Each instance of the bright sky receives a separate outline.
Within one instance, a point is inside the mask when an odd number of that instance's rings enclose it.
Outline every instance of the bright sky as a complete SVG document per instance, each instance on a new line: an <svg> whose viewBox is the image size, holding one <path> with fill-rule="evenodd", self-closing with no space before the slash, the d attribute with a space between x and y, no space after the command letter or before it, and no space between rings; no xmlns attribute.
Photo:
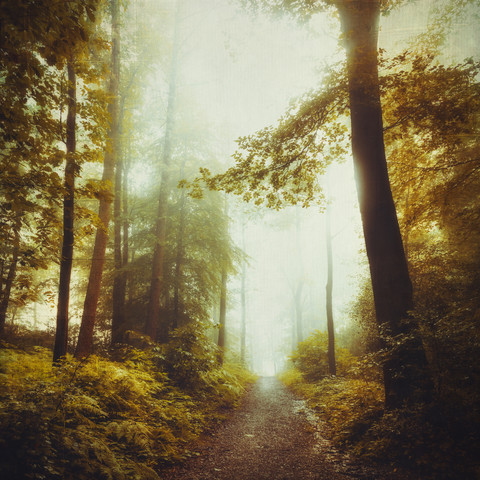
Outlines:
<svg viewBox="0 0 480 480"><path fill-rule="evenodd" d="M183 50L188 52L183 66L184 86L189 96L200 102L215 130L222 140L226 167L232 163L228 156L236 149L234 141L238 136L249 134L274 122L284 113L291 99L316 86L322 74L321 66L341 59L337 45L338 32L330 26L335 24L326 16L316 19L315 35L289 21L273 21L265 18L251 19L224 2L214 2L217 8L204 7L201 26L195 25L196 30ZM270 212L249 223L246 230L246 250L251 259L247 275L247 317L250 349L254 351L258 370L272 373L274 354L281 347L291 347L288 338L292 316L292 290L300 275L299 261L303 263L304 293L306 309L315 309L312 327L324 329L325 292L326 272L324 216L315 208L301 211L300 237L297 245L294 211ZM357 274L358 252L362 245L356 196L351 163L332 168L333 220L335 267L335 312L338 326L347 322L342 316L345 305L354 295L352 275ZM231 322L239 323L239 281L231 282L232 290L230 316ZM237 236L240 245L239 227L233 225L232 230Z"/></svg>

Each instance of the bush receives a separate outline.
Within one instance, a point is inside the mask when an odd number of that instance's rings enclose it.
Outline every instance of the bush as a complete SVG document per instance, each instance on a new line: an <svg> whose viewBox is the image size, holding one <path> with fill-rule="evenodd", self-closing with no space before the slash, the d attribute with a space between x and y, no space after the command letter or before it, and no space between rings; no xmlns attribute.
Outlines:
<svg viewBox="0 0 480 480"><path fill-rule="evenodd" d="M36 347L28 351L6 347L1 350L0 397L0 470L8 480L38 479L93 480L160 479L155 470L159 465L188 456L188 444L213 422L224 417L222 413L217 411L219 407L232 406L244 391L243 382L247 375L237 376L236 371L217 368L203 369L201 396L173 385L165 372L158 368L159 355L153 351L145 352L129 348L122 350L122 362L117 362L94 356L81 363L69 357L59 366L52 366L52 353L48 349ZM201 360L197 357L192 364ZM187 375L188 368L181 375Z"/></svg>
<svg viewBox="0 0 480 480"><path fill-rule="evenodd" d="M189 390L196 390L205 387L208 382L206 379L209 373L219 368L218 355L218 349L206 336L201 325L195 324L190 324L183 327L177 328L171 335L169 343L166 345L164 353L164 367L171 379L180 387Z"/></svg>
<svg viewBox="0 0 480 480"><path fill-rule="evenodd" d="M301 372L295 368L283 373L280 378L292 391L306 399L309 407L316 411L325 422L332 438L337 445L346 446L354 444L371 425L378 418L383 414L384 393L381 384L372 381L350 378L328 377L316 382L307 382Z"/></svg>
<svg viewBox="0 0 480 480"><path fill-rule="evenodd" d="M328 350L328 334L317 330L304 341L299 343L295 351L291 354L290 359L295 367L304 375L306 380L311 381L315 381L329 375ZM346 375L348 371L355 363L356 358L347 349L336 347L335 350L336 357L337 375L342 376Z"/></svg>
<svg viewBox="0 0 480 480"><path fill-rule="evenodd" d="M412 473L406 474L406 478L421 478L425 480L457 480L480 478L480 467L478 461L480 457L480 436L476 422L471 421L471 412L461 410L459 406L454 409L438 402L423 406L413 405L392 411L384 411L384 392L382 383L365 378L326 377L310 383L298 369L294 368L283 373L280 378L292 391L306 399L309 406L314 409L327 427L327 433L337 446L347 449L356 455L381 463L388 463L397 468L403 468ZM355 374L359 377L359 369Z"/></svg>

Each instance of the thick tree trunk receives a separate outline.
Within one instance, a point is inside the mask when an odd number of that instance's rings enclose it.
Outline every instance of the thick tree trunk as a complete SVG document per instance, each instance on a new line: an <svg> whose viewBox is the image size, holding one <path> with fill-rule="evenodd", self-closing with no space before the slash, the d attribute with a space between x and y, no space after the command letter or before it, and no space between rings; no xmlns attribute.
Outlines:
<svg viewBox="0 0 480 480"><path fill-rule="evenodd" d="M429 392L431 383L427 374L425 353L412 319L408 318L408 312L413 306L411 285L388 175L383 136L383 127L378 78L377 47L380 0L352 0L338 3L347 52L349 92L351 119L352 145L358 194L374 296L377 320L382 330L390 335L408 334L412 340L405 342L392 352L384 365L384 377L387 408L394 408L412 400L422 400L417 396Z"/></svg>
<svg viewBox="0 0 480 480"><path fill-rule="evenodd" d="M333 265L332 246L331 223L331 217L330 206L327 202L326 219L326 239L327 261L327 273L326 296L327 332L328 330L328 352L329 374L332 375L336 375L335 343L335 338L333 314Z"/></svg>
<svg viewBox="0 0 480 480"><path fill-rule="evenodd" d="M75 157L76 147L76 76L73 62L69 61L67 65L68 85L68 108L66 126L66 160L64 185L65 189L63 204L63 236L60 267L58 302L57 308L56 330L53 357L53 361L56 362L67 354L70 289L70 285L73 260L74 238L74 200L76 165Z"/></svg>
<svg viewBox="0 0 480 480"><path fill-rule="evenodd" d="M108 230L110 219L112 199L112 193L110 185L114 184L114 169L117 156L118 136L118 102L120 62L120 27L119 0L111 0L112 16L112 65L109 91L112 97L112 102L109 107L111 118L111 126L109 136L110 144L105 154L102 180L103 184L103 190L100 195L99 210L99 216L102 226L97 229L88 283L79 335L75 353L76 359L88 356L91 352L98 300L100 292L106 248L108 237Z"/></svg>
<svg viewBox="0 0 480 480"><path fill-rule="evenodd" d="M168 194L170 185L170 169L172 146L172 138L174 126L175 103L176 97L176 84L179 44L180 8L181 1L177 0L174 31L173 47L170 70L169 88L165 132L162 159L161 161L163 170L160 186L157 217L155 228L155 236L156 240L154 248L152 263L152 272L148 307L145 328L145 334L149 336L154 342L157 338L157 331L159 319L160 301L163 285L163 264L167 229L166 225L167 219Z"/></svg>
<svg viewBox="0 0 480 480"><path fill-rule="evenodd" d="M0 306L0 338L3 338L5 334L5 330L6 318L10 299L11 291L16 274L16 270L17 266L20 248L20 226L18 223L15 227L14 233L12 257L8 270L7 277L1 293Z"/></svg>

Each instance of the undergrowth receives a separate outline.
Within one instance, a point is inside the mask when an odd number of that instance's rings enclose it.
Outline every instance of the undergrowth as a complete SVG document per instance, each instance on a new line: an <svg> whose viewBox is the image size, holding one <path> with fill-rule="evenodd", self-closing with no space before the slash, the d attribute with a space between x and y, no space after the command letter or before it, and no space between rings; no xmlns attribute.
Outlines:
<svg viewBox="0 0 480 480"><path fill-rule="evenodd" d="M147 480L160 478L156 472L163 464L181 459L191 455L187 447L204 429L221 420L227 409L233 407L244 392L245 385L253 379L241 367L211 365L196 382L195 392L169 377L163 363L169 361L164 354L153 350L146 352L129 348L122 352L120 362L94 356L83 362L68 358L57 366L52 366L50 349L30 346L27 350L5 345L0 351L0 470L2 477L10 480L29 479L54 479L71 480L94 479L117 480L138 479Z"/></svg>
<svg viewBox="0 0 480 480"><path fill-rule="evenodd" d="M336 446L363 458L381 463L389 463L392 467L408 471L407 477L417 480L474 480L480 478L479 453L480 441L478 427L479 423L473 410L462 409L461 404L436 401L426 406L412 406L390 411L384 411L384 391L377 368L376 375L372 357L360 358L344 355L338 375L334 377L318 373L325 371L326 356L318 353L323 341L321 332L313 334L319 338L311 338L300 344L292 356L292 368L282 373L280 378L293 392L306 399L309 406L315 410L326 426L328 435ZM311 345L317 345L317 350Z"/></svg>

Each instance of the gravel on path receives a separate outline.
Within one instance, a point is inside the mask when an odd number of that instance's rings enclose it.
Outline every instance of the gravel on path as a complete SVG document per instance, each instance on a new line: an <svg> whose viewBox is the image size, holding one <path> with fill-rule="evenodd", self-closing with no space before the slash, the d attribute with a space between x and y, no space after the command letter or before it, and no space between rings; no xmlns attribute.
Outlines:
<svg viewBox="0 0 480 480"><path fill-rule="evenodd" d="M374 469L363 466L336 451L327 439L322 436L318 421L306 406L304 401L297 399L276 377L262 377L246 395L240 407L211 436L203 445L199 445L199 456L160 472L161 479L170 480L336 480L356 479L371 480L383 480L393 477L383 475Z"/></svg>

